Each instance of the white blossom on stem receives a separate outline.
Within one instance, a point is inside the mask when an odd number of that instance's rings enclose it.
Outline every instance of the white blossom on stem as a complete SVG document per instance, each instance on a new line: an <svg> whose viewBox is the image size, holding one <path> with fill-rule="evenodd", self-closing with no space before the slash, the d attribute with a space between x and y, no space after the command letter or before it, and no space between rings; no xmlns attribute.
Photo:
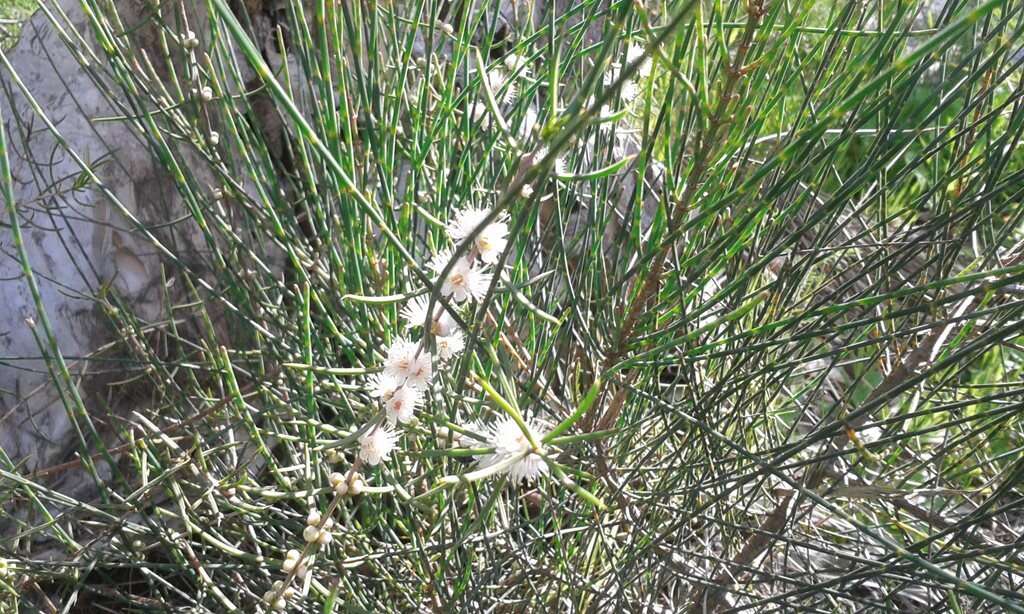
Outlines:
<svg viewBox="0 0 1024 614"><path fill-rule="evenodd" d="M489 264L495 264L506 247L509 228L503 213L481 230L474 239L474 245L482 262ZM490 211L485 209L471 207L459 211L449 223L447 227L447 234L457 243L461 242L483 224Z"/></svg>
<svg viewBox="0 0 1024 614"><path fill-rule="evenodd" d="M397 390L402 386L402 382L391 374L384 372L371 375L367 381L367 388L371 397L385 399L390 397Z"/></svg>
<svg viewBox="0 0 1024 614"><path fill-rule="evenodd" d="M437 336L446 336L461 331L453 316L445 309L437 318L433 323L431 332Z"/></svg>
<svg viewBox="0 0 1024 614"><path fill-rule="evenodd" d="M627 50L626 55L627 63L632 64L644 56L644 50L642 46L638 45L632 45ZM636 74L643 78L650 76L652 69L652 64L650 56L644 58L642 62L639 66Z"/></svg>
<svg viewBox="0 0 1024 614"><path fill-rule="evenodd" d="M396 422L405 423L412 419L415 411L420 405L422 401L422 393L417 389L409 386L405 386L398 389L389 397L384 402L386 419L393 427Z"/></svg>
<svg viewBox="0 0 1024 614"><path fill-rule="evenodd" d="M372 427L359 438L360 448L358 455L360 459L370 465L374 466L389 459L390 454L394 450L398 436L394 431L382 425L377 425Z"/></svg>
<svg viewBox="0 0 1024 614"><path fill-rule="evenodd" d="M525 77L529 77L529 58L520 54L510 53L503 59L503 63L510 74Z"/></svg>
<svg viewBox="0 0 1024 614"><path fill-rule="evenodd" d="M504 470L515 483L523 480L532 481L548 472L547 463L536 453L526 435L516 421L510 417L505 417L490 428L487 434L487 446L493 448L494 452L477 457L480 468L488 467L514 458L518 459ZM534 440L540 444L543 434L536 425L526 420L527 428Z"/></svg>
<svg viewBox="0 0 1024 614"><path fill-rule="evenodd" d="M461 330L455 329L448 335L438 336L435 338L438 355L441 360L449 360L462 352L465 347L465 341Z"/></svg>
<svg viewBox="0 0 1024 614"><path fill-rule="evenodd" d="M552 167L555 175L568 175L568 165L563 154L555 159ZM548 155L548 147L540 147L533 153L533 160L534 164L538 163Z"/></svg>
<svg viewBox="0 0 1024 614"><path fill-rule="evenodd" d="M633 101L639 93L639 88L633 80L629 79L622 83L619 96L622 101L627 103ZM612 63L611 67L603 76L603 85L607 88L613 86L621 74L622 70L622 66L618 63Z"/></svg>
<svg viewBox="0 0 1024 614"><path fill-rule="evenodd" d="M402 338L397 338L388 349L386 358L384 362L384 374L402 382L407 386L418 387L425 387L432 377L432 358L430 353L421 347L419 343Z"/></svg>
<svg viewBox="0 0 1024 614"><path fill-rule="evenodd" d="M441 293L455 301L460 303L470 299L481 301L485 296L492 279L491 275L475 265L467 257L461 257L454 264L441 284ZM439 254L432 260L430 267L438 274L442 273L451 258L450 252L444 251Z"/></svg>
<svg viewBox="0 0 1024 614"><path fill-rule="evenodd" d="M410 329L416 327L424 325L428 318L428 313L430 301L430 294L423 294L410 299L403 308L400 314L402 318L406 323L406 329ZM439 306L435 302L435 311ZM435 318L431 317L431 321Z"/></svg>

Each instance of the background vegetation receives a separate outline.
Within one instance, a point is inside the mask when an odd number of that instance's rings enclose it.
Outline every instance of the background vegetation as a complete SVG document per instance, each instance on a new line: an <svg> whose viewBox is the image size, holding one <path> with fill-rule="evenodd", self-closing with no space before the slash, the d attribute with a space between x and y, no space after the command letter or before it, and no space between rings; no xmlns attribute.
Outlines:
<svg viewBox="0 0 1024 614"><path fill-rule="evenodd" d="M132 408L107 436L82 439L82 468L109 467L92 500L69 500L9 460L0 479L12 527L0 552L14 566L0 586L10 602L57 611L75 601L87 611L250 611L275 604L275 580L294 584L288 607L304 611L466 610L669 611L1022 611L1023 286L1022 3L1010 0L926 2L576 2L497 5L467 2L285 2L271 13L274 37L261 39L259 3L210 3L197 50L189 46L180 7L155 11L149 25L167 50L171 79L148 65L113 3L85 0L103 61L87 66L164 169L210 249L169 263L164 273L185 296L168 295L166 320L142 321L110 288L97 298L121 341L95 360L120 359ZM399 313L410 295L437 287L427 263L446 243L443 222L468 205L508 215L511 239L486 298L460 311L469 347L457 361L438 366L431 393L390 460L374 468L357 464L359 429L381 411L364 383L404 327ZM489 425L509 411L565 431L545 448L550 472L533 483L472 474ZM302 578L282 571L289 549L300 548L311 508L335 519L334 534ZM328 479L360 471L368 491L336 496ZM64 558L36 556L44 540ZM481 75L513 66L500 83Z"/></svg>

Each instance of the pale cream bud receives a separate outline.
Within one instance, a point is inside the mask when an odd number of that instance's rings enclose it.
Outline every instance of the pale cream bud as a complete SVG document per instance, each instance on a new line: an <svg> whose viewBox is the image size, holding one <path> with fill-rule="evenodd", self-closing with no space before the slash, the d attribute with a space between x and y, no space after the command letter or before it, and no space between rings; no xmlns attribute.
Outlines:
<svg viewBox="0 0 1024 614"><path fill-rule="evenodd" d="M365 484L360 477L356 477L352 482L349 488L349 494L352 496L359 496L363 492Z"/></svg>

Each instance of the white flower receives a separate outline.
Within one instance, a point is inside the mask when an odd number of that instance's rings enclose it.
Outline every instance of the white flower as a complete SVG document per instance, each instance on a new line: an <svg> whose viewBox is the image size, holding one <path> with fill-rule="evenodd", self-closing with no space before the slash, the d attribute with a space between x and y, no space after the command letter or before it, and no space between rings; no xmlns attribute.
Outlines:
<svg viewBox="0 0 1024 614"><path fill-rule="evenodd" d="M461 241L471 234L477 227L481 225L489 213L489 210L481 208L468 207L457 212L449 222L446 227L446 231L448 235L453 241L457 243Z"/></svg>
<svg viewBox="0 0 1024 614"><path fill-rule="evenodd" d="M370 465L376 465L383 461L388 460L390 454L395 447L397 439L397 433L382 425L377 425L364 434L359 439L360 447L359 458Z"/></svg>
<svg viewBox="0 0 1024 614"><path fill-rule="evenodd" d="M474 244L483 262L489 264L495 264L507 245L508 225L502 213L477 234L474 240ZM457 243L473 233L483 222L490 213L487 209L470 208L459 211L449 223L447 227L447 234Z"/></svg>
<svg viewBox="0 0 1024 614"><path fill-rule="evenodd" d="M536 130L539 119L538 112L535 106L531 105L524 110L523 118L519 126L519 136L525 141L529 139Z"/></svg>
<svg viewBox="0 0 1024 614"><path fill-rule="evenodd" d="M455 331L461 332L453 316L445 309L434 321L431 332L436 336L444 336L451 335Z"/></svg>
<svg viewBox="0 0 1024 614"><path fill-rule="evenodd" d="M478 301L485 297L493 277L474 265L467 257L461 257L454 264L441 285L441 293L457 302L463 302L471 298ZM439 253L433 260L429 266L438 274L442 273L451 258L450 252Z"/></svg>
<svg viewBox="0 0 1024 614"><path fill-rule="evenodd" d="M630 102L637 98L639 94L639 86L634 81L630 80L625 82L622 84L620 94L622 99L627 102Z"/></svg>
<svg viewBox="0 0 1024 614"><path fill-rule="evenodd" d="M568 175L568 168L564 155L556 158L553 165L553 168L555 175ZM540 162L547 156L549 151L547 147L540 147L533 153L533 163L535 164Z"/></svg>
<svg viewBox="0 0 1024 614"><path fill-rule="evenodd" d="M494 96L496 101L507 105L516 99L518 92L516 84L511 80L509 75L502 68L494 68L486 71L486 79L488 88Z"/></svg>
<svg viewBox="0 0 1024 614"><path fill-rule="evenodd" d="M368 379L367 386L370 396L377 398L387 399L397 390L401 387L402 382L391 374L385 372L381 372L370 376Z"/></svg>
<svg viewBox="0 0 1024 614"><path fill-rule="evenodd" d="M437 350L439 357L443 360L448 360L462 352L465 347L465 341L461 330L456 329L451 331L450 335L436 337Z"/></svg>
<svg viewBox="0 0 1024 614"><path fill-rule="evenodd" d="M410 299L408 303L403 308L400 314L402 318L406 323L406 329L422 326L427 321L430 298L429 294L425 294Z"/></svg>
<svg viewBox="0 0 1024 614"><path fill-rule="evenodd" d="M420 405L422 401L422 395L418 389L407 386L399 388L396 392L386 399L384 405L386 410L385 415L388 422L393 426L396 422L406 423L412 418L415 411Z"/></svg>
<svg viewBox="0 0 1024 614"><path fill-rule="evenodd" d="M507 245L508 227L507 223L499 221L490 224L480 233L476 237L475 242L481 261L487 264L496 264L500 257Z"/></svg>
<svg viewBox="0 0 1024 614"><path fill-rule="evenodd" d="M525 56L514 53L509 53L503 60L504 65L510 74L515 75L518 73L518 76L529 76L529 59Z"/></svg>
<svg viewBox="0 0 1024 614"><path fill-rule="evenodd" d="M609 104L602 104L598 111L598 121L606 121L612 118L616 112ZM595 104L596 99L593 95L587 99L585 106L589 108Z"/></svg>
<svg viewBox="0 0 1024 614"><path fill-rule="evenodd" d="M451 439L455 447L468 448L474 448L485 447L488 445L476 437L452 430ZM480 420L474 420L462 425L463 430L486 439L490 430ZM478 457L478 462L483 466L480 458Z"/></svg>
<svg viewBox="0 0 1024 614"><path fill-rule="evenodd" d="M632 64L644 56L644 50L642 46L638 45L632 45L627 50L626 55L627 63ZM651 58L649 56L644 58L638 68L637 73L640 77L646 78L651 74L652 66Z"/></svg>
<svg viewBox="0 0 1024 614"><path fill-rule="evenodd" d="M631 102L639 94L639 89L635 82L628 80L622 83L619 93L621 99L626 102ZM610 87L619 79L622 69L620 63L612 63L608 71L603 76L603 82L605 87Z"/></svg>
<svg viewBox="0 0 1024 614"><path fill-rule="evenodd" d="M406 329L422 326L427 317L430 295L421 295L410 300L402 310L401 317L406 323ZM434 312L429 325L432 334L436 336L443 336L450 335L452 331L459 329L454 318L441 304L435 303Z"/></svg>
<svg viewBox="0 0 1024 614"><path fill-rule="evenodd" d="M387 352L387 356L384 362L384 373L408 386L417 387L424 387L431 380L432 371L431 356L429 352L420 348L420 344L399 337L392 343Z"/></svg>
<svg viewBox="0 0 1024 614"><path fill-rule="evenodd" d="M494 448L494 452L478 457L478 463L482 469L514 458L518 459L504 470L515 483L524 479L531 481L548 472L547 463L533 450L529 440L514 419L507 417L494 425L487 435L487 446ZM535 441L539 444L543 436L536 426L527 421L526 426Z"/></svg>
<svg viewBox="0 0 1024 614"><path fill-rule="evenodd" d="M483 129L488 129L490 125L490 114L485 104L479 102L475 102L468 108L468 114L473 124L477 124Z"/></svg>

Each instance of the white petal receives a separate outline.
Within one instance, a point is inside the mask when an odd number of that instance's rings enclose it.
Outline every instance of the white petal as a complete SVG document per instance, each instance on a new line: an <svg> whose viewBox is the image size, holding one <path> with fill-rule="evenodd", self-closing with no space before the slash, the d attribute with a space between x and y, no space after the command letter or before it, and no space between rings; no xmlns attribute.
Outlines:
<svg viewBox="0 0 1024 614"><path fill-rule="evenodd" d="M430 353L420 347L419 343L409 341L403 338L397 338L389 348L384 364L384 373L405 384L417 387L425 386L432 376L432 367Z"/></svg>
<svg viewBox="0 0 1024 614"><path fill-rule="evenodd" d="M410 299L402 310L400 315L406 324L406 329L422 326L427 319L430 300L429 294L425 294Z"/></svg>
<svg viewBox="0 0 1024 614"><path fill-rule="evenodd" d="M372 465L376 465L383 461L388 459L390 454L394 449L397 438L397 434L393 431L381 425L373 427L359 438L360 447L359 456L366 463Z"/></svg>
<svg viewBox="0 0 1024 614"><path fill-rule="evenodd" d="M463 335L461 331L456 328L450 335L444 336L438 336L436 340L439 357L443 360L448 360L461 353L465 347L465 343Z"/></svg>
<svg viewBox="0 0 1024 614"><path fill-rule="evenodd" d="M367 387L371 396L377 398L385 398L391 395L400 387L401 383L397 379L390 375L382 372L372 375L368 378Z"/></svg>
<svg viewBox="0 0 1024 614"><path fill-rule="evenodd" d="M484 263L493 264L497 262L507 245L508 225L504 222L496 222L491 224L478 235L475 242L480 258Z"/></svg>
<svg viewBox="0 0 1024 614"><path fill-rule="evenodd" d="M457 212L447 226L447 231L449 236L454 242L458 243L473 232L484 220L488 216L489 211L485 209L475 208L470 207Z"/></svg>
<svg viewBox="0 0 1024 614"><path fill-rule="evenodd" d="M422 399L422 394L415 388L406 386L397 390L388 400L385 404L385 417L392 426L397 422L406 423L413 417L415 411L421 403Z"/></svg>
<svg viewBox="0 0 1024 614"><path fill-rule="evenodd" d="M520 426L509 416L495 424L489 432L487 446L492 447L494 452L478 457L478 465L482 468L506 461L514 457L519 458L505 470L513 481L517 482L523 479L532 480L548 472L547 463L533 451L528 439ZM535 441L540 442L544 435L529 420L525 425Z"/></svg>

